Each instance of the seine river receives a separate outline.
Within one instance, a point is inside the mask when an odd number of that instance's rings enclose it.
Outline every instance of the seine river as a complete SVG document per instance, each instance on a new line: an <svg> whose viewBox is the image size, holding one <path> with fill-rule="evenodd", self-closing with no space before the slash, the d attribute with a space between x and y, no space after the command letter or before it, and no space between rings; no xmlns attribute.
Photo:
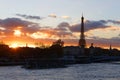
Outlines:
<svg viewBox="0 0 120 80"><path fill-rule="evenodd" d="M68 65L68 67L67 68L63 68L49 69L41 69L33 70L29 70L22 68L20 67L22 66L14 66L0 67L0 80L120 80L120 64L110 63L93 63L91 64L82 64Z"/></svg>

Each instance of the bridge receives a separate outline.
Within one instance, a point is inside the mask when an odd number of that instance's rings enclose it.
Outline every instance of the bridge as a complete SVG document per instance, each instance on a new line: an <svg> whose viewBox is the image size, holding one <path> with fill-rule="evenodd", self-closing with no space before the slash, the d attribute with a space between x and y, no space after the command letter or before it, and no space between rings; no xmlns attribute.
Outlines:
<svg viewBox="0 0 120 80"><path fill-rule="evenodd" d="M120 56L92 56L94 57L90 57L91 62L100 62L113 61L120 61Z"/></svg>

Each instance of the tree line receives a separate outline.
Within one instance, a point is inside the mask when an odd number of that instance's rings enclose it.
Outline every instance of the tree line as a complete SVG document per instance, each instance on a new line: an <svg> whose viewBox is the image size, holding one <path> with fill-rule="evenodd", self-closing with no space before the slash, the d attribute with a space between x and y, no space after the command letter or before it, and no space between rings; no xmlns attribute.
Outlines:
<svg viewBox="0 0 120 80"><path fill-rule="evenodd" d="M54 42L53 43L50 47L45 48L41 48L37 47L36 48L26 47L10 48L9 46L4 44L0 44L0 60L3 61L23 61L27 59L48 59L61 58L62 57L64 53L63 52L63 46L64 42L60 40L58 40Z"/></svg>

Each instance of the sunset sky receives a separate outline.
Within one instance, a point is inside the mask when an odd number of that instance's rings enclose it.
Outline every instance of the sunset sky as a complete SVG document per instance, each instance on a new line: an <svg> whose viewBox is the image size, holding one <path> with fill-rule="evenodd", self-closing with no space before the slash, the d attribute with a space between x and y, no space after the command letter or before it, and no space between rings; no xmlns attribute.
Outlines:
<svg viewBox="0 0 120 80"><path fill-rule="evenodd" d="M117 48L120 49L120 0L0 0L0 41L5 43L11 46L25 46L27 42L28 46L35 46L35 43L43 43L47 45L51 44L58 39L62 39L65 43L65 45L78 45L78 42L80 34L80 29L81 17L83 13L85 20L85 36L88 47L90 43L94 43L94 46L101 47L109 47L111 43L113 48Z"/></svg>

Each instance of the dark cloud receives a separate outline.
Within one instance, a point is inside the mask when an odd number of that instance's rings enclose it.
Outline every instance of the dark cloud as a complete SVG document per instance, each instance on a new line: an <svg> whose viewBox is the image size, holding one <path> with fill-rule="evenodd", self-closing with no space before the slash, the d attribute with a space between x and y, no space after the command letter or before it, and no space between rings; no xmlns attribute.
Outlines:
<svg viewBox="0 0 120 80"><path fill-rule="evenodd" d="M22 29L22 31L30 33L33 32L38 31L40 27L39 26L37 23L30 22L28 21L22 20L18 18L5 18L7 19L0 20L0 26L6 29L4 30L3 31L8 34L9 32L9 34L13 32L13 28L14 29L18 27L21 27Z"/></svg>
<svg viewBox="0 0 120 80"><path fill-rule="evenodd" d="M63 38L70 36L74 37L73 36L71 32L67 32L61 31L60 32L56 32L56 36L61 37L65 37Z"/></svg>
<svg viewBox="0 0 120 80"><path fill-rule="evenodd" d="M22 14L16 14L17 16L27 19L33 19L40 20L43 19L39 16L34 16Z"/></svg>
<svg viewBox="0 0 120 80"><path fill-rule="evenodd" d="M72 33L73 32L68 31L69 26L70 27L69 23L65 22L63 22L59 24L58 25L55 29L54 27L54 31L56 31L56 35L64 37L67 36L73 36Z"/></svg>
<svg viewBox="0 0 120 80"><path fill-rule="evenodd" d="M103 20L97 21L91 21L87 20L85 23L85 31L88 31L94 29L101 28L103 28L110 27L106 25L107 22ZM81 24L76 24L74 25L73 25L70 27L68 28L73 32L79 32L80 30L80 28Z"/></svg>
<svg viewBox="0 0 120 80"><path fill-rule="evenodd" d="M99 20L101 21L86 21L85 24L85 31L86 31L99 28L103 28L110 27L106 25L107 22L103 20Z"/></svg>
<svg viewBox="0 0 120 80"><path fill-rule="evenodd" d="M57 38L60 37L73 36L71 32L69 31L68 30L69 24L66 22L61 22L63 23L58 24L58 26L54 28L48 27L46 27L42 28L44 27L40 28L40 30L39 31L43 33L47 33L51 39L51 36L53 36Z"/></svg>
<svg viewBox="0 0 120 80"><path fill-rule="evenodd" d="M120 21L110 20L106 21L114 24L118 24L119 26L120 22Z"/></svg>
<svg viewBox="0 0 120 80"><path fill-rule="evenodd" d="M59 28L64 27L69 27L70 26L69 23L65 22L63 22L58 25Z"/></svg>
<svg viewBox="0 0 120 80"><path fill-rule="evenodd" d="M68 28L73 32L80 32L80 24L76 24L71 26Z"/></svg>
<svg viewBox="0 0 120 80"><path fill-rule="evenodd" d="M33 23L31 22L25 21L18 18L5 18L7 19L0 20L0 26L1 26L5 28L14 27L12 28L19 26L28 26L28 25Z"/></svg>
<svg viewBox="0 0 120 80"><path fill-rule="evenodd" d="M62 37L66 38L67 36L71 36L72 37L73 36L71 32L69 32L66 30L67 31L63 30L62 30L58 28L49 28L45 29L41 28L39 31L43 33L48 34L49 38L53 38L52 36L54 36L54 38L60 38Z"/></svg>
<svg viewBox="0 0 120 80"><path fill-rule="evenodd" d="M112 20L105 20L93 21L87 20L85 23L85 31L87 31L100 28L106 28L111 26L112 25L108 25L110 24L108 23L117 24L119 25L120 23L120 21ZM80 30L80 28L81 24L76 24L69 27L69 29L73 32L79 32Z"/></svg>
<svg viewBox="0 0 120 80"><path fill-rule="evenodd" d="M32 24L28 26L23 28L23 31L27 33L33 33L39 31L41 27L37 24Z"/></svg>
<svg viewBox="0 0 120 80"><path fill-rule="evenodd" d="M48 27L44 29L42 28L44 27L39 27L41 26L36 23L30 22L31 21L22 20L18 18L8 18L6 19L0 19L0 26L6 29L6 30L3 31L6 33L11 33L13 29L19 26L23 27L22 28L22 30L23 32L32 33L39 31L43 31L42 30L46 32L47 32L48 29L50 29L49 35L50 34L54 34L59 36L72 35L72 32L79 32L80 30L80 26L81 24L70 25L69 23L65 22L63 22L59 24L58 25L56 28L52 28ZM113 24L117 23L118 25L118 21L108 20L104 21L106 20L93 21L87 20L85 23L85 31L87 31L100 28L106 28L110 26L106 25L108 23L115 23Z"/></svg>
<svg viewBox="0 0 120 80"><path fill-rule="evenodd" d="M60 28L54 28L55 31L67 31L67 28L62 27Z"/></svg>
<svg viewBox="0 0 120 80"><path fill-rule="evenodd" d="M68 31L68 27L70 26L69 23L65 22L63 22L59 24L58 25L54 30L64 31Z"/></svg>

